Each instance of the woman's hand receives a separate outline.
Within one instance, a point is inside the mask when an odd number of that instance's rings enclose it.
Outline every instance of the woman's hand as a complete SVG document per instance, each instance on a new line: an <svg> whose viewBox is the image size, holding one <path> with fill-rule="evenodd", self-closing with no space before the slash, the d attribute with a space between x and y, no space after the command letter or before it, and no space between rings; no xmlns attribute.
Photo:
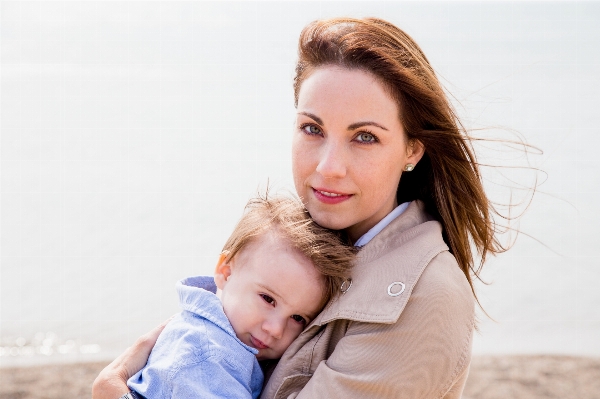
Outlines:
<svg viewBox="0 0 600 399"><path fill-rule="evenodd" d="M95 380L92 389L92 399L117 399L130 391L126 383L128 379L145 366L151 351L155 344L160 334L166 325L173 317L171 317L156 328L138 338L134 344L107 366L103 369Z"/></svg>

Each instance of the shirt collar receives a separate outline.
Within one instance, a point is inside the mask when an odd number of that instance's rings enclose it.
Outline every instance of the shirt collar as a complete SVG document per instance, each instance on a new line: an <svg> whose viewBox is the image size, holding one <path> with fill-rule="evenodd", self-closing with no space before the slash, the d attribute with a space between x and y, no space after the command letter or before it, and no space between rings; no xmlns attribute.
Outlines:
<svg viewBox="0 0 600 399"><path fill-rule="evenodd" d="M232 326L225 314L220 300L215 294L217 288L213 278L206 276L197 276L195 277L189 277L178 282L176 285L182 309L191 312L208 320L236 339L247 349L254 354L258 353L257 349L247 345L238 339Z"/></svg>
<svg viewBox="0 0 600 399"><path fill-rule="evenodd" d="M380 232L399 216L407 209L410 202L406 202L399 205L394 209L378 223L373 227L366 233L357 240L354 246L358 247L362 247L368 243Z"/></svg>

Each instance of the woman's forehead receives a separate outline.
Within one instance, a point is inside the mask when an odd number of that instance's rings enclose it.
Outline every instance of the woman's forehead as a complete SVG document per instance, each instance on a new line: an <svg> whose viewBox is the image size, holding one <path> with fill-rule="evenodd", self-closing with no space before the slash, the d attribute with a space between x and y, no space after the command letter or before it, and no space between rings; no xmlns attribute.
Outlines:
<svg viewBox="0 0 600 399"><path fill-rule="evenodd" d="M390 95L383 84L371 74L357 69L348 69L333 67L328 67L317 70L303 82L298 100L297 115L309 116L323 126L340 123L348 126L366 122L372 122L376 125L383 126L387 130L400 128L399 108L397 103Z"/></svg>

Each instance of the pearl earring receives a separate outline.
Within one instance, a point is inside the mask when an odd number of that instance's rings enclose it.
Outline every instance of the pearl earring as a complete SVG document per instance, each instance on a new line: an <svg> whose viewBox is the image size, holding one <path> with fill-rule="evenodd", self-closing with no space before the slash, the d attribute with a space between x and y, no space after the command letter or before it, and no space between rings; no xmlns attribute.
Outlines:
<svg viewBox="0 0 600 399"><path fill-rule="evenodd" d="M413 170L415 166L415 165L410 163L405 166L404 171L409 172Z"/></svg>

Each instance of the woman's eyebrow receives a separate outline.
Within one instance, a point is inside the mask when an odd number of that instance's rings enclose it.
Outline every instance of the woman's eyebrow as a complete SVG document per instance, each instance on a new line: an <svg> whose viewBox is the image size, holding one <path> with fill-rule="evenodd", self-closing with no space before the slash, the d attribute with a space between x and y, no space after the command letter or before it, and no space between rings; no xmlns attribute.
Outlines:
<svg viewBox="0 0 600 399"><path fill-rule="evenodd" d="M385 127L375 122L371 121L360 121L362 122L357 122L349 125L347 130L354 130L365 126L369 126L369 125L377 127L383 130L387 131L389 130ZM313 114L308 112L301 111L297 113L303 115L304 115L312 119L320 125L324 125L323 121L317 116Z"/></svg>
<svg viewBox="0 0 600 399"><path fill-rule="evenodd" d="M315 115L308 112L299 112L297 113L303 115L307 116L312 119L316 122L321 125L324 125L321 119Z"/></svg>
<svg viewBox="0 0 600 399"><path fill-rule="evenodd" d="M348 130L353 130L357 129L361 127L370 125L375 126L381 129L388 131L388 129L381 125L375 122L369 121L366 121L362 122L357 122L352 124L348 126Z"/></svg>

